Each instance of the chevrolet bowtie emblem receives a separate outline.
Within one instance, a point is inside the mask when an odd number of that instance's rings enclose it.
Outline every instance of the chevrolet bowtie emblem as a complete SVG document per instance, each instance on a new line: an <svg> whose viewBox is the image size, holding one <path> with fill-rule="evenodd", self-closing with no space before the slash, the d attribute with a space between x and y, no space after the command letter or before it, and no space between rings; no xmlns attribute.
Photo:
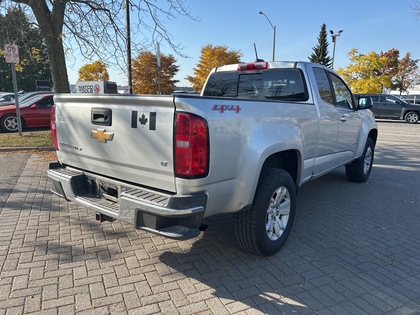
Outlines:
<svg viewBox="0 0 420 315"><path fill-rule="evenodd" d="M112 141L113 139L114 133L107 133L105 129L98 129L95 131L91 131L91 137L96 138L99 142L104 143L105 143L108 141Z"/></svg>

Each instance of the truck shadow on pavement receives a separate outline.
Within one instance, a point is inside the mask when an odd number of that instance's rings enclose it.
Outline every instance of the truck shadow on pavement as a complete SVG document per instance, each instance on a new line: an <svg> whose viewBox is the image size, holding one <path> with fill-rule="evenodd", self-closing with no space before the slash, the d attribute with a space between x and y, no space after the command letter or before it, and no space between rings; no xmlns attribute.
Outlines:
<svg viewBox="0 0 420 315"><path fill-rule="evenodd" d="M291 234L284 247L275 255L263 258L250 255L240 249L235 239L232 215L221 215L204 220L209 228L197 238L184 241L170 240L147 232L134 230L132 226L118 221L100 224L95 221L93 213L72 203L64 202L41 187L28 186L27 198L22 201L18 195L24 194L22 185L15 192L14 200L9 200L1 215L12 220L19 211L19 224L11 230L15 238L8 246L11 255L6 256L2 275L6 280L8 271L26 267L25 262L17 265L16 255L33 249L36 266L34 270L44 270L39 275L39 281L55 279L60 282L72 278L69 289L104 283L104 289L100 293L91 292L89 303L74 306L78 311L88 310L93 304L98 311L101 304L124 313L138 304L139 308L156 306L156 312L166 313L162 307L168 300L182 313L192 314L211 310L215 313L240 313L256 309L268 314L285 313L314 313L319 311L365 313L407 312L420 310L420 245L418 237L420 226L418 160L404 159L403 148L398 147L380 148L370 180L361 184L348 182L342 168L302 186L298 194L297 214ZM128 300L117 298L121 286L137 298Z"/></svg>
<svg viewBox="0 0 420 315"><path fill-rule="evenodd" d="M183 252L171 251L162 253L160 257L170 268L179 271L191 279L191 290L188 299L199 299L201 295L192 288L203 286L207 289L207 295L220 298L231 312L255 308L267 313L317 312L323 310L328 310L334 313L352 310L361 313L384 312L403 307L412 296L406 294L406 287L416 288L420 280L420 250L412 242L418 243L416 231L419 227L420 211L414 206L420 202L419 196L411 202L402 196L394 196L395 191L382 189L393 176L387 169L373 169L373 176L368 182L361 184L348 182L342 168L302 187L299 193L297 214L291 234L284 247L275 255L265 258L249 255L238 248L234 236L233 217L227 215L207 219L209 228L200 239L193 243L190 249ZM415 303L408 308L420 310L420 303ZM403 176L404 171L396 170L397 176Z"/></svg>
<svg viewBox="0 0 420 315"><path fill-rule="evenodd" d="M343 229L338 221L333 224L334 230L326 233L324 226L332 215L334 210L313 199L326 200L325 195L329 195L332 187L341 192L349 182L344 181L341 172L323 180L319 180L299 193L299 201L296 219L291 235L283 248L276 254L270 257L257 257L242 251L235 240L233 215L223 215L206 219L209 229L185 252L170 251L162 253L160 257L170 268L181 272L191 280L191 286L188 298L192 302L202 294L195 291L193 287L204 286L207 290L207 295L216 297L224 302L230 312L234 312L254 308L268 314L318 311L345 301L344 296L337 295L334 300L316 286L335 282L334 277L342 279L351 278L355 270L349 270L348 266L343 267L329 256L331 249L337 249L337 236ZM315 197L310 191L315 188L317 192ZM334 257L341 256L342 252L337 252ZM313 295L318 296L323 302L318 301Z"/></svg>

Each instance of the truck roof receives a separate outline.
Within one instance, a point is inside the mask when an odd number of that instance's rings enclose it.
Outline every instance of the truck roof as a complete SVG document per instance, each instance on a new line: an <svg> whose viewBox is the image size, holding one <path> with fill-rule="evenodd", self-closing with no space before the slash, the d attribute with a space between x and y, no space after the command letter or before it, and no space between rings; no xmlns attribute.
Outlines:
<svg viewBox="0 0 420 315"><path fill-rule="evenodd" d="M261 70L266 69L287 68L297 68L299 64L302 66L305 64L312 64L314 63L303 61L276 61L272 62L262 61L257 61L253 62L246 62L221 66L213 68L212 72L232 71L241 70ZM322 65L318 64L316 65L323 67Z"/></svg>

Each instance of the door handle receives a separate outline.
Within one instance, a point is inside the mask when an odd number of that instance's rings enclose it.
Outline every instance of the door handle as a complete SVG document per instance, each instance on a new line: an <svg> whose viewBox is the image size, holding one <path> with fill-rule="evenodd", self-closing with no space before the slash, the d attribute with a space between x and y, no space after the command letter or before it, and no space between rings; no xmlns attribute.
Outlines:
<svg viewBox="0 0 420 315"><path fill-rule="evenodd" d="M347 121L350 117L350 115L348 114L343 114L345 115L341 116L339 120L343 122Z"/></svg>
<svg viewBox="0 0 420 315"><path fill-rule="evenodd" d="M108 108L92 108L91 111L91 123L95 125L110 126L112 125L112 110Z"/></svg>

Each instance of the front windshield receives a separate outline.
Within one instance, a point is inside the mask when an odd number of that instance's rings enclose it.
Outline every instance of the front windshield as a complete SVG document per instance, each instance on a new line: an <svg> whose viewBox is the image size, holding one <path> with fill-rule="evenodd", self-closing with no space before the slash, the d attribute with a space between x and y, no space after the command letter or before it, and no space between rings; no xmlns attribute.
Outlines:
<svg viewBox="0 0 420 315"><path fill-rule="evenodd" d="M35 95L24 99L21 103L21 101L19 101L19 107L23 107L31 105L38 101L40 99L44 97L44 95Z"/></svg>
<svg viewBox="0 0 420 315"><path fill-rule="evenodd" d="M30 97L32 96L30 95L35 96L31 93L25 93L23 94L18 97L19 101L20 102L21 102Z"/></svg>

